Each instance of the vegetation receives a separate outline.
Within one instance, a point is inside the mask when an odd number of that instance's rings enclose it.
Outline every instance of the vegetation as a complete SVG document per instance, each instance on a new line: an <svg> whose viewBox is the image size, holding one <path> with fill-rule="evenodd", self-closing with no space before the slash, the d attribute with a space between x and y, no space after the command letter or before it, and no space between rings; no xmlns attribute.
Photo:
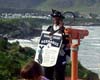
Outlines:
<svg viewBox="0 0 100 80"><path fill-rule="evenodd" d="M30 48L22 48L21 45L20 47L18 42L17 42L10 44L7 39L8 38L1 38L0 36L0 80L18 80L16 79L20 78L20 72L21 66L23 66L30 58L31 60L31 57L35 55L35 50L34 50Z"/></svg>
<svg viewBox="0 0 100 80"><path fill-rule="evenodd" d="M7 1L9 0L2 0L4 1L0 0L0 11L3 12L3 9L10 9L5 11L8 12L9 12L9 10L13 12L12 8L13 9L15 9L23 12L26 11L26 13L28 9L29 12L31 8L31 10L34 9L45 11L50 11L50 9L54 8L52 9L57 9L65 11L69 10L74 11L78 11L86 13L94 12L92 13L100 13L100 7L98 7L100 4L100 0L83 0L85 1L81 0L33 0L35 1L31 0L24 0L26 1L22 0L13 0L15 1L11 0ZM23 10L23 9L27 9L27 10Z"/></svg>
<svg viewBox="0 0 100 80"><path fill-rule="evenodd" d="M82 65L79 61L78 63L78 77L83 80L99 80L99 76L95 73L89 70L82 66ZM71 62L69 62L66 66L66 70L65 75L68 77L72 76L71 75Z"/></svg>
<svg viewBox="0 0 100 80"><path fill-rule="evenodd" d="M40 21L43 21L41 19L37 20L39 19L32 19L28 18L30 19L0 19L0 34L5 35L6 35L10 38L28 38L40 35L42 26L42 24L40 24ZM37 32L39 33L36 33Z"/></svg>

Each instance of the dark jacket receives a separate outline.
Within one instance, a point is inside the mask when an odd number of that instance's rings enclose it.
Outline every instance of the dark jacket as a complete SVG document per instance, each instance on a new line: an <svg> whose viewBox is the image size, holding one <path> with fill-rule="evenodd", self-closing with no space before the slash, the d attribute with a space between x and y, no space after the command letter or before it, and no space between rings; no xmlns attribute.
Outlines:
<svg viewBox="0 0 100 80"><path fill-rule="evenodd" d="M62 35L62 41L63 39L62 44L63 46L64 44L63 49L64 53L65 51L65 55L64 56L68 55L69 57L70 55L70 49L67 49L66 45L69 44L69 40L65 38L70 36L66 35L65 36L64 29L66 28L61 29L63 30L59 30L59 33L63 34ZM48 31L52 32L50 33L54 32L53 26L49 26L47 30Z"/></svg>

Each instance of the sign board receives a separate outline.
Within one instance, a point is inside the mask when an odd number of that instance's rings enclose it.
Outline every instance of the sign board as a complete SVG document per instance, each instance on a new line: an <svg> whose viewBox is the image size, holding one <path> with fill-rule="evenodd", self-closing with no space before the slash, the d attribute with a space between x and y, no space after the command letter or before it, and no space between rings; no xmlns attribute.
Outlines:
<svg viewBox="0 0 100 80"><path fill-rule="evenodd" d="M62 42L62 35L58 33L52 34L54 35L48 35L51 33L47 31L42 31L39 43L38 44L37 51L36 49L35 61L42 65L43 66L47 67L54 66L56 63L59 52Z"/></svg>

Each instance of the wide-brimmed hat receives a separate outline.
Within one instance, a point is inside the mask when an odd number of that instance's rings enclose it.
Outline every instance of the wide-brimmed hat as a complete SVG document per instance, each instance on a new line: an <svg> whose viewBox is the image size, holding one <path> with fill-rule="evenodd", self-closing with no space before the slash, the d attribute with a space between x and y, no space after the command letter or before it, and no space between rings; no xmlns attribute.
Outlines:
<svg viewBox="0 0 100 80"><path fill-rule="evenodd" d="M60 11L59 11L52 9L52 11L51 16L54 17L59 17L63 19L65 18Z"/></svg>

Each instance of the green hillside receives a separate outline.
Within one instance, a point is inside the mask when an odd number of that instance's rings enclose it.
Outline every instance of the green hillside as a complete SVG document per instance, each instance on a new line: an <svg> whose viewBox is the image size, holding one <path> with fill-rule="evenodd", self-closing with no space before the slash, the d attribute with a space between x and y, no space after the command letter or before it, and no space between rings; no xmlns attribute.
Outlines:
<svg viewBox="0 0 100 80"><path fill-rule="evenodd" d="M100 7L97 7L100 5L100 1L98 0L99 1L95 0L47 0L38 6L37 7L38 10L43 10L50 11L50 9L53 9L51 8L56 9L57 9L61 11L78 11L84 13L100 13Z"/></svg>
<svg viewBox="0 0 100 80"><path fill-rule="evenodd" d="M4 9L8 8L7 9L11 8L12 9L36 9L45 11L49 11L53 8L54 9L58 9L62 11L70 11L68 10L73 11L77 11L87 13L91 13L89 12L94 13L100 13L100 7L98 7L100 4L100 0L0 0L0 10L4 8Z"/></svg>

